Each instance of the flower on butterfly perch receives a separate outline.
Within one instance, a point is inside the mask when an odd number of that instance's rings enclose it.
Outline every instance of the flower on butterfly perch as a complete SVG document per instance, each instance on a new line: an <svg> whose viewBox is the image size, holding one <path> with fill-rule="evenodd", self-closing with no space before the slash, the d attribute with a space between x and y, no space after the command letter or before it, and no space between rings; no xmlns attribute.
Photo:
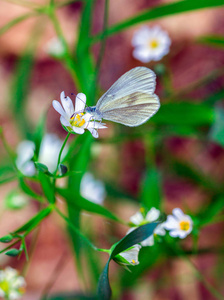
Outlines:
<svg viewBox="0 0 224 300"><path fill-rule="evenodd" d="M153 207L145 214L144 208L141 208L139 212L138 212L130 218L131 223L135 226L128 230L127 234L131 232L139 226L156 221L160 216L160 211L157 209ZM141 245L145 247L146 246L153 246L154 244L154 239L155 239L157 235L163 236L167 233L166 232L164 229L163 223L159 224L158 224L154 231L152 235L151 235L147 238L141 242Z"/></svg>
<svg viewBox="0 0 224 300"><path fill-rule="evenodd" d="M89 130L93 137L98 138L98 129L107 128L104 124L93 119L92 115L88 113L84 112L86 103L86 98L85 94L81 93L77 94L75 104L75 109L72 102L69 96L65 96L64 90L60 96L61 101L62 105L57 101L53 100L52 104L55 110L61 115L60 120L61 124L70 132L74 132L78 134L83 134L85 131L85 129Z"/></svg>
<svg viewBox="0 0 224 300"><path fill-rule="evenodd" d="M173 208L172 215L167 215L167 220L163 223L166 230L169 230L169 235L173 237L178 237L182 239L186 237L186 236L190 234L193 228L193 222L190 216L189 215L185 215L181 209L179 208L175 208L174 210Z"/></svg>
<svg viewBox="0 0 224 300"><path fill-rule="evenodd" d="M13 300L19 299L24 294L25 290L26 283L23 277L18 274L17 270L14 269L10 267L6 267L4 270L0 270L0 297L4 299Z"/></svg>
<svg viewBox="0 0 224 300"><path fill-rule="evenodd" d="M116 262L121 265L125 267L126 266L134 266L139 264L138 258L139 252L141 248L141 246L137 244L133 246L120 253L113 258L115 262Z"/></svg>
<svg viewBox="0 0 224 300"><path fill-rule="evenodd" d="M139 30L135 32L132 40L132 44L134 48L133 55L135 58L144 63L146 63L152 61L158 61L169 52L169 48L171 43L171 41L166 31L163 31L159 26L155 26L151 28L147 26L142 26Z"/></svg>

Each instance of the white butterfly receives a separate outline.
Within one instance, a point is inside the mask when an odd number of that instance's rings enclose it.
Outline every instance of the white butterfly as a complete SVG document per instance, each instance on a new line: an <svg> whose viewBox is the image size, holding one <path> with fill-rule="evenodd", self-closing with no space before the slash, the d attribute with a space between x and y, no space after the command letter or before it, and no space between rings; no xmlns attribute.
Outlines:
<svg viewBox="0 0 224 300"><path fill-rule="evenodd" d="M145 67L136 67L127 72L119 78L99 100L95 106L85 108L85 112L90 113L94 120L101 120L103 119L123 124L132 127L138 126L144 123L156 113L160 106L160 102L158 96L154 94L156 83L156 76L153 71Z"/></svg>

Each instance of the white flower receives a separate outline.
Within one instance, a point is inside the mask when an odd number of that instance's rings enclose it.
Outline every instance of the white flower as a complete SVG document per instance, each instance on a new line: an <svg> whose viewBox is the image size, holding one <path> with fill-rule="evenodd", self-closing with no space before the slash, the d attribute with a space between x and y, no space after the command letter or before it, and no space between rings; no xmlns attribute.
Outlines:
<svg viewBox="0 0 224 300"><path fill-rule="evenodd" d="M114 260L121 265L125 266L130 265L138 265L139 263L138 258L139 252L141 248L141 246L137 244L133 246L122 252L115 256Z"/></svg>
<svg viewBox="0 0 224 300"><path fill-rule="evenodd" d="M132 44L134 47L133 56L137 59L144 63L146 63L152 61L158 61L169 52L169 48L171 43L171 41L166 31L163 31L159 26L155 26L151 28L147 26L143 26L137 31L135 33L132 40Z"/></svg>
<svg viewBox="0 0 224 300"><path fill-rule="evenodd" d="M41 142L38 158L38 162L45 164L48 168L50 172L54 172L56 168L57 164L57 158L59 154L63 141L58 138L55 134L46 134L43 138ZM35 150L35 144L31 141L25 140L20 143L17 148L17 156L16 163L17 167L23 174L27 176L31 176L35 175L36 171L34 163L31 159L33 158ZM66 145L62 153L62 159L64 158L67 152L68 148Z"/></svg>
<svg viewBox="0 0 224 300"><path fill-rule="evenodd" d="M45 47L45 51L49 54L56 57L60 57L64 54L65 50L64 46L61 40L56 37L55 37L51 39L50 39L46 45Z"/></svg>
<svg viewBox="0 0 224 300"><path fill-rule="evenodd" d="M190 216L184 214L180 208L176 208L172 210L173 215L168 215L167 218L166 222L163 223L165 229L170 230L169 234L173 237L178 237L182 239L186 237L192 230L193 226L193 222Z"/></svg>
<svg viewBox="0 0 224 300"><path fill-rule="evenodd" d="M25 288L26 284L24 278L21 276L19 276L17 270L14 269L10 267L6 267L5 269L0 271L0 297L11 300L15 300L20 298L25 291Z"/></svg>
<svg viewBox="0 0 224 300"><path fill-rule="evenodd" d="M134 224L138 226L145 225L143 224L151 223L155 221L159 218L160 214L160 211L157 209L153 207L148 212L144 218L143 214L140 212L138 212L130 218L130 221ZM150 246L154 245L154 238L157 234L158 235L164 236L166 232L164 231L163 223L158 225L157 226L154 231L153 234L143 241L141 243L142 246ZM128 230L127 234L136 229L136 227L132 227L132 228Z"/></svg>
<svg viewBox="0 0 224 300"><path fill-rule="evenodd" d="M102 128L106 128L103 123L98 122L92 119L92 115L88 113L84 113L86 101L86 97L85 94L81 93L77 94L75 104L75 110L72 101L69 96L65 97L65 92L61 92L60 96L62 105L57 101L53 100L52 104L55 110L61 115L60 120L61 124L66 127L69 131L73 131L78 134L83 134L86 128L87 129L88 129L95 138L98 138L98 132L97 130Z"/></svg>
<svg viewBox="0 0 224 300"><path fill-rule="evenodd" d="M34 142L28 140L24 140L18 145L17 150L17 156L16 163L17 167L24 175L28 176L32 176L34 175L36 171L34 163L31 159L33 158L35 149L35 145Z"/></svg>
<svg viewBox="0 0 224 300"><path fill-rule="evenodd" d="M92 174L87 172L83 175L80 186L80 193L82 197L92 202L102 205L105 198L106 197L106 193L105 188L103 182L102 182L99 180L94 179L93 175Z"/></svg>
<svg viewBox="0 0 224 300"><path fill-rule="evenodd" d="M39 162L46 165L52 174L55 170L57 166L57 159L63 143L63 141L56 136L58 135L52 134L46 134L43 138L41 142L38 158L38 162ZM64 158L68 150L68 148L66 145L62 152L61 161Z"/></svg>

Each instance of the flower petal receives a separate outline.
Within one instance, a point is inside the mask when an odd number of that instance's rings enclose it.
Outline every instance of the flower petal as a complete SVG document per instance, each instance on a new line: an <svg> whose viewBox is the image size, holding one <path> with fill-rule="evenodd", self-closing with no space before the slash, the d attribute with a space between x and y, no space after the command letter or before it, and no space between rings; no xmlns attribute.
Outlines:
<svg viewBox="0 0 224 300"><path fill-rule="evenodd" d="M83 134L85 130L83 128L79 127L77 127L73 126L72 128L75 133L79 134Z"/></svg>
<svg viewBox="0 0 224 300"><path fill-rule="evenodd" d="M124 251L118 254L127 260L130 264L135 265L139 264L138 257L139 251L141 248L141 246L137 244L135 245L130 249Z"/></svg>
<svg viewBox="0 0 224 300"><path fill-rule="evenodd" d="M148 237L148 238L141 242L141 245L145 247L146 246L153 246L154 244L154 236L152 233L152 235Z"/></svg>
<svg viewBox="0 0 224 300"><path fill-rule="evenodd" d="M163 224L164 223L160 224L155 228L154 233L158 235L164 236L166 233L165 229L164 228Z"/></svg>
<svg viewBox="0 0 224 300"><path fill-rule="evenodd" d="M158 219L160 215L160 211L157 209L153 207L152 207L148 212L145 219L150 222L152 222Z"/></svg>
<svg viewBox="0 0 224 300"><path fill-rule="evenodd" d="M163 223L163 227L168 230L170 230L174 229L179 228L179 223L172 215L168 215L167 218L167 220Z"/></svg>
<svg viewBox="0 0 224 300"><path fill-rule="evenodd" d="M137 212L137 213L133 215L130 219L130 220L133 224L137 225L141 224L144 220L144 219L143 215L139 212Z"/></svg>
<svg viewBox="0 0 224 300"><path fill-rule="evenodd" d="M154 59L153 58L150 52L149 53L149 48L147 47L136 47L138 48L134 49L133 54L134 58L135 58L140 61L145 63L149 62Z"/></svg>
<svg viewBox="0 0 224 300"><path fill-rule="evenodd" d="M94 138L98 138L99 136L98 131L96 129L87 127L87 128L90 132Z"/></svg>
<svg viewBox="0 0 224 300"><path fill-rule="evenodd" d="M132 45L135 47L140 45L144 45L150 36L151 34L151 29L147 26L142 26L139 30L134 33L132 41Z"/></svg>
<svg viewBox="0 0 224 300"><path fill-rule="evenodd" d="M69 119L72 115L73 115L75 111L74 112L74 107L71 99L69 98L71 97L65 96L65 93L63 92L61 92L60 99L61 97L61 102L66 113Z"/></svg>
<svg viewBox="0 0 224 300"><path fill-rule="evenodd" d="M181 230L177 229L173 230L172 229L169 233L170 236L175 237L179 237Z"/></svg>
<svg viewBox="0 0 224 300"><path fill-rule="evenodd" d="M76 97L75 106L75 111L76 113L80 113L84 111L86 103L86 95L83 93L78 93Z"/></svg>
<svg viewBox="0 0 224 300"><path fill-rule="evenodd" d="M61 116L60 119L61 124L65 126L65 127L70 126L72 125L68 122L68 120L63 117L65 116Z"/></svg>
<svg viewBox="0 0 224 300"><path fill-rule="evenodd" d="M53 106L56 111L60 114L66 118L66 114L61 105L57 100L53 100L52 103Z"/></svg>
<svg viewBox="0 0 224 300"><path fill-rule="evenodd" d="M174 217L178 220L179 220L179 221L184 219L185 215L181 209L179 208L174 208L172 212Z"/></svg>

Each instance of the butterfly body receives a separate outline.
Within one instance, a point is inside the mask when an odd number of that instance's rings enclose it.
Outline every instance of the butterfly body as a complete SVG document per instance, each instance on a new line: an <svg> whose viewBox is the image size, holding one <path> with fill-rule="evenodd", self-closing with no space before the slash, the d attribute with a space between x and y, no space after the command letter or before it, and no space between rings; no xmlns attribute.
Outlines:
<svg viewBox="0 0 224 300"><path fill-rule="evenodd" d="M138 126L144 123L158 111L160 104L158 96L154 94L156 84L155 81L156 77L153 71L145 67L137 67L132 69L121 76L97 102L96 106L86 108L85 112L91 113L94 120L101 120L103 119L123 124L124 125L132 127Z"/></svg>

